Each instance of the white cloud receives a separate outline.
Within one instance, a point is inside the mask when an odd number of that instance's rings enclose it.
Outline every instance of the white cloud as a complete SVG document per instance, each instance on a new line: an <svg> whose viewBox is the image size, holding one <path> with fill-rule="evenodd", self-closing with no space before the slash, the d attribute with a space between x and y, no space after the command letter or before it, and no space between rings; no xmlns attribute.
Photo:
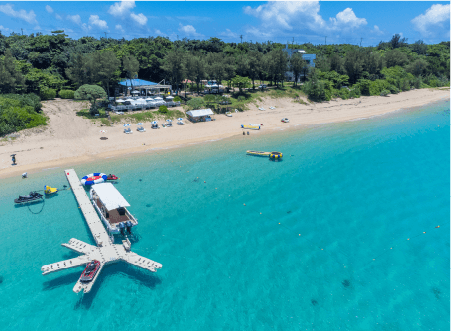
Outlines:
<svg viewBox="0 0 451 331"><path fill-rule="evenodd" d="M53 10L51 6L47 5L46 4L46 8L45 6L47 12L49 13L53 13L54 10Z"/></svg>
<svg viewBox="0 0 451 331"><path fill-rule="evenodd" d="M98 27L102 29L108 29L108 26L106 21L104 20L100 20L100 19L98 15L90 15L89 22L90 25L93 25Z"/></svg>
<svg viewBox="0 0 451 331"><path fill-rule="evenodd" d="M37 24L36 15L33 10L30 10L27 14L26 10L20 9L22 10L16 11L13 9L13 5L9 4L5 4L7 5L0 5L0 11L9 16L22 19L31 24Z"/></svg>
<svg viewBox="0 0 451 331"><path fill-rule="evenodd" d="M130 15L131 19L140 25L144 25L146 24L148 20L146 16L145 15L141 13L139 14L131 13Z"/></svg>
<svg viewBox="0 0 451 331"><path fill-rule="evenodd" d="M58 14L55 14L55 18L59 20L60 20L64 19Z"/></svg>
<svg viewBox="0 0 451 331"><path fill-rule="evenodd" d="M123 17L127 15L129 13L130 9L133 9L136 5L135 6L135 1L120 1L122 2L117 2L110 6L108 13L116 17Z"/></svg>
<svg viewBox="0 0 451 331"><path fill-rule="evenodd" d="M338 30L345 29L354 29L358 28L367 24L367 22L365 18L357 18L355 14L352 9L353 8L347 8L341 12L338 13L335 18L330 18L331 28L334 29Z"/></svg>
<svg viewBox="0 0 451 331"><path fill-rule="evenodd" d="M41 30L41 27L38 25L34 27L34 30L37 31Z"/></svg>
<svg viewBox="0 0 451 331"><path fill-rule="evenodd" d="M260 18L264 27L279 28L286 30L292 30L294 26L298 26L299 24L306 25L312 28L316 26L316 28L321 28L325 26L325 22L319 14L320 6L318 1L309 2L305 1L291 2L279 2L271 2L261 5L254 9L249 6L244 7L244 13Z"/></svg>
<svg viewBox="0 0 451 331"><path fill-rule="evenodd" d="M156 29L155 30L155 34L159 36L167 36L167 34L162 32L160 31L162 30Z"/></svg>
<svg viewBox="0 0 451 331"><path fill-rule="evenodd" d="M370 31L373 33L377 35L383 35L384 33L385 32L381 31L377 25L374 25L374 28Z"/></svg>
<svg viewBox="0 0 451 331"><path fill-rule="evenodd" d="M184 26L180 23L179 22L179 27L178 31L183 33L189 36L193 36L198 37L202 36L202 34L197 33L195 28L191 25L188 25Z"/></svg>
<svg viewBox="0 0 451 331"><path fill-rule="evenodd" d="M439 4L435 4L428 8L425 13L418 16L411 20L411 23L414 25L414 29L420 32L424 36L431 36L435 34L439 27L441 31L444 27L443 23L447 22L446 27L449 34L450 7L450 4L445 5Z"/></svg>
<svg viewBox="0 0 451 331"><path fill-rule="evenodd" d="M115 29L121 31L123 34L125 32L122 26L121 25L117 25L116 24Z"/></svg>
<svg viewBox="0 0 451 331"><path fill-rule="evenodd" d="M78 15L67 15L66 19L69 20L78 25L81 25L81 19L80 15L76 14Z"/></svg>
<svg viewBox="0 0 451 331"><path fill-rule="evenodd" d="M5 32L7 32L11 29L2 26L1 24L0 27L0 31Z"/></svg>
<svg viewBox="0 0 451 331"><path fill-rule="evenodd" d="M278 1L276 2L269 2L254 8L246 5L243 9L244 13L260 19L260 26L248 26L244 29L247 34L255 36L257 39L287 36L287 37L300 36L311 38L315 38L320 36L336 34L338 32L348 34L355 30L367 25L366 19L357 17L351 8L347 8L327 20L329 21L324 20L320 14L320 1L306 1L286 2Z"/></svg>
<svg viewBox="0 0 451 331"><path fill-rule="evenodd" d="M85 23L84 22L81 26L81 29L82 27L83 31L88 32L90 29L91 31L91 26L89 26Z"/></svg>
<svg viewBox="0 0 451 331"><path fill-rule="evenodd" d="M237 39L239 37L238 34L237 34L233 32L229 29L225 29L227 30L225 32L221 32L219 35L224 37Z"/></svg>

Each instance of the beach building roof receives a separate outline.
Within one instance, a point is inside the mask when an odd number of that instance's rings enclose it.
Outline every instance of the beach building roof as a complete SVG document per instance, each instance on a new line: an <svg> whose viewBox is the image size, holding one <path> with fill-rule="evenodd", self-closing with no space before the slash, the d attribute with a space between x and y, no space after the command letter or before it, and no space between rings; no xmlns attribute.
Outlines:
<svg viewBox="0 0 451 331"><path fill-rule="evenodd" d="M135 87L141 86L158 85L157 83L152 82L140 79L128 79L126 80L118 83L121 85L126 86L131 86L133 85Z"/></svg>
<svg viewBox="0 0 451 331"><path fill-rule="evenodd" d="M116 189L111 183L103 183L101 184L96 184L92 186L92 187L107 210L112 210L116 209L120 207L130 207L129 203L125 199Z"/></svg>
<svg viewBox="0 0 451 331"><path fill-rule="evenodd" d="M202 109L198 110L194 110L186 112L186 114L192 117L199 117L204 116L211 115L215 114L209 109Z"/></svg>

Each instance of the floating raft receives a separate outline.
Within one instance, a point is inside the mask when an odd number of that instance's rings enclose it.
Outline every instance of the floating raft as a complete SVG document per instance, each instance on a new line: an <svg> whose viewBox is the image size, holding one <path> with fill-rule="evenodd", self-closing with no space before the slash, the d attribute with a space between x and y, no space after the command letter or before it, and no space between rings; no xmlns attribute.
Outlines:
<svg viewBox="0 0 451 331"><path fill-rule="evenodd" d="M246 153L249 155L261 156L268 157L270 156L271 152L256 151L248 150Z"/></svg>
<svg viewBox="0 0 451 331"><path fill-rule="evenodd" d="M261 156L268 157L271 159L281 159L283 156L283 154L279 152L268 152L256 151L248 150L247 153L249 155Z"/></svg>
<svg viewBox="0 0 451 331"><path fill-rule="evenodd" d="M241 128L245 129L260 130L261 126L260 128L260 125L241 125Z"/></svg>

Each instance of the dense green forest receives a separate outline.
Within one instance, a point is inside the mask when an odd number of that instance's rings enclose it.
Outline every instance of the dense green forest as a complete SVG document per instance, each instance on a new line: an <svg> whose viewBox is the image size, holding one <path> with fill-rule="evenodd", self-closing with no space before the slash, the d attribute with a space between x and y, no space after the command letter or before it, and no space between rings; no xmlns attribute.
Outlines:
<svg viewBox="0 0 451 331"><path fill-rule="evenodd" d="M329 100L333 97L349 98L364 95L384 95L414 88L449 86L450 72L450 41L428 46L420 40L411 44L396 34L387 42L382 41L375 47L362 47L347 44L333 45L293 44L288 47L316 54L316 69L309 70L306 63L298 53L289 59L283 49L285 45L271 42L259 43L226 43L217 38L206 40L178 40L173 42L163 37L138 38L133 40L85 37L75 40L70 38L61 31L55 31L52 35L22 35L13 33L9 36L0 34L0 93L38 95L43 101L55 97L72 98L76 90L86 84L101 86L111 96L118 82L125 78L137 77L156 82L164 79L172 85L174 90L186 88L181 81L188 79L196 83L191 89L198 89L202 79L214 79L225 83L229 86L255 87L255 81L267 81L278 86L283 85L286 70L292 71L296 77L304 77L305 83L298 87L313 101ZM0 135L10 132L14 126L5 122L7 107L0 103Z"/></svg>

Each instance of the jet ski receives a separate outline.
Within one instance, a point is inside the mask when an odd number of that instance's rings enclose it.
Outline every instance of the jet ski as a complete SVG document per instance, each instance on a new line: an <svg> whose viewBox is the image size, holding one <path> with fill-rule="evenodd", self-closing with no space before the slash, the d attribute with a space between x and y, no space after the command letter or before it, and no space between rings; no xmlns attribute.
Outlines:
<svg viewBox="0 0 451 331"><path fill-rule="evenodd" d="M53 188L49 186L45 186L45 193L46 195L50 195L58 192L58 189L57 188Z"/></svg>
<svg viewBox="0 0 451 331"><path fill-rule="evenodd" d="M16 199L13 201L17 204L27 203L36 201L41 200L43 199L43 195L36 192L29 192L31 193L27 196L18 196L20 197Z"/></svg>
<svg viewBox="0 0 451 331"><path fill-rule="evenodd" d="M118 177L113 174L109 174L107 177L107 180L115 180L120 179Z"/></svg>
<svg viewBox="0 0 451 331"><path fill-rule="evenodd" d="M80 282L89 282L93 280L98 271L100 267L100 262L96 260L94 260L87 264L87 265L80 277Z"/></svg>

